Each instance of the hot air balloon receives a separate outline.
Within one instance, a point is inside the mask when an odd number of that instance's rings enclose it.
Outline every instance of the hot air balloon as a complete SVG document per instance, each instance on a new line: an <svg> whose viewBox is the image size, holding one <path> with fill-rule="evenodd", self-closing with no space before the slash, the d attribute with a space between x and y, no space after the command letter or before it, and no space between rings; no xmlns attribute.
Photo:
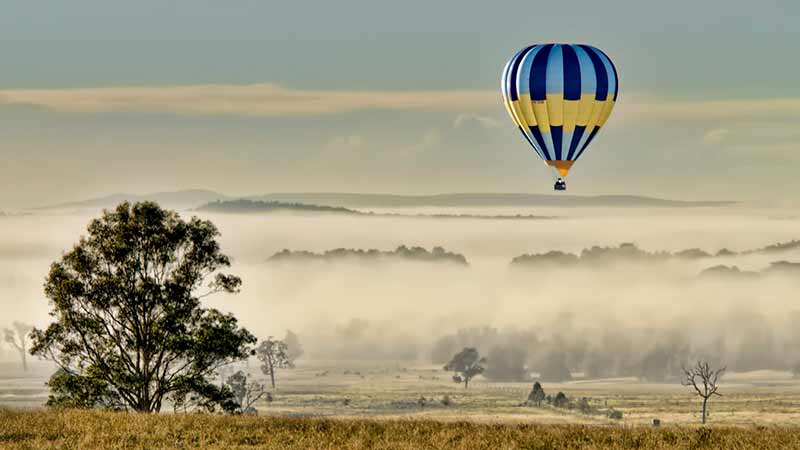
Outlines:
<svg viewBox="0 0 800 450"><path fill-rule="evenodd" d="M580 44L538 44L523 48L508 61L503 71L501 85L505 106L512 119L537 154L554 172L557 179L554 188L558 190L566 190L565 178L575 162L580 158L607 120L614 106L619 89L619 82L616 69L608 56L596 47Z"/></svg>

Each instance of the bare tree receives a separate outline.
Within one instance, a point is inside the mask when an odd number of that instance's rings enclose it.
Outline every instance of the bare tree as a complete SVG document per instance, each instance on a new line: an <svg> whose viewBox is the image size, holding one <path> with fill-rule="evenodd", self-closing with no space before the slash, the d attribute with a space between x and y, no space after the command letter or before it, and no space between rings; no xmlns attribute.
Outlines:
<svg viewBox="0 0 800 450"><path fill-rule="evenodd" d="M7 328L3 330L4 334L4 341L15 347L19 353L24 371L27 371L27 337L33 328L32 325L14 321L11 328Z"/></svg>
<svg viewBox="0 0 800 450"><path fill-rule="evenodd" d="M719 385L720 378L726 369L725 367L717 370L711 369L708 362L698 361L696 365L690 369L682 368L684 375L681 384L684 386L689 386L693 387L697 395L703 399L702 416L702 423L705 424L707 416L707 403L710 397L714 395L720 396L723 395L717 392Z"/></svg>

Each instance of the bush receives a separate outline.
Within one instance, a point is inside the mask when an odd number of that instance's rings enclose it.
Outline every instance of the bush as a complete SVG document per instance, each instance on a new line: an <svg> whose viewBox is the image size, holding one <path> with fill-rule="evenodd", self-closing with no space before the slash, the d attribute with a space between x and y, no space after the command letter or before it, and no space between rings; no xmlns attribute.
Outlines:
<svg viewBox="0 0 800 450"><path fill-rule="evenodd" d="M567 397L563 392L559 391L553 400L553 406L561 408L567 407L569 405L569 401Z"/></svg>

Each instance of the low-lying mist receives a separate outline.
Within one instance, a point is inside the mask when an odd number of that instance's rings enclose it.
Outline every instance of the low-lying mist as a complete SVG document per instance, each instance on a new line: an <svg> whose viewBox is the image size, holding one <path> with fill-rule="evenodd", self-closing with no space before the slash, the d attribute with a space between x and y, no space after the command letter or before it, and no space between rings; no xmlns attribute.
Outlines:
<svg viewBox="0 0 800 450"><path fill-rule="evenodd" d="M754 277L697 277L704 269L721 264L759 272L777 260L800 261L800 251L669 260L653 264L622 260L611 264L571 267L512 267L510 261L520 255L555 250L574 253L595 245L614 246L629 241L648 251L676 251L696 247L713 254L724 247L739 252L800 237L798 222L789 212L742 209L576 209L456 211L457 213L557 215L558 219L533 221L375 217L203 214L220 228L222 249L234 259L230 272L243 277L241 294L208 298L206 304L234 313L242 324L260 337L281 336L290 328L300 336L307 359L431 360L438 364L465 346L475 346L489 361L488 377L499 380L519 380L534 372L545 378L562 379L568 374L596 377L637 376L660 381L694 358L705 358L738 371L762 369L792 370L800 363L800 333L795 325L800 317L796 294L800 278L790 272ZM17 320L46 325L48 307L41 288L50 263L78 240L92 216L84 215L32 215L0 218L0 327ZM319 253L338 248L393 250L402 245L436 248L463 255L470 265L388 259L376 260L266 261L284 249Z"/></svg>

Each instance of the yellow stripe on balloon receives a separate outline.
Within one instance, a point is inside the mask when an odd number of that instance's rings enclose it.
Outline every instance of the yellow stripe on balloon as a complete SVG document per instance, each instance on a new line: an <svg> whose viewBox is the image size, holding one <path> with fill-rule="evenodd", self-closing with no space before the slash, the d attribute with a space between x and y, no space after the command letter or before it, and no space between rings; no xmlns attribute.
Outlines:
<svg viewBox="0 0 800 450"><path fill-rule="evenodd" d="M576 126L586 126L591 116L592 110L594 105L595 93L586 93L581 95L579 102L578 111L578 116L576 120Z"/></svg>
<svg viewBox="0 0 800 450"><path fill-rule="evenodd" d="M521 94L519 102L521 107L522 114L529 126L533 127L537 126L537 121L531 103L530 94Z"/></svg>
<svg viewBox="0 0 800 450"><path fill-rule="evenodd" d="M512 119L516 125L519 125L514 117L514 115L510 102L509 98L504 94L503 97L504 105L509 115Z"/></svg>
<svg viewBox="0 0 800 450"><path fill-rule="evenodd" d="M513 110L515 122L527 132L528 131L528 127L527 123L522 116L522 113L520 107L519 100L511 101L512 112Z"/></svg>
<svg viewBox="0 0 800 450"><path fill-rule="evenodd" d="M532 100L532 106L537 122L540 133L550 133L550 122L548 112L547 102L544 100Z"/></svg>
<svg viewBox="0 0 800 450"><path fill-rule="evenodd" d="M563 105L564 103L563 94L559 93L547 93L546 96L548 109L549 125L552 126L562 126L563 122Z"/></svg>
<svg viewBox="0 0 800 450"><path fill-rule="evenodd" d="M563 132L573 132L575 128L578 115L579 101L577 100L565 100L563 103ZM567 143L567 149L570 143Z"/></svg>
<svg viewBox="0 0 800 450"><path fill-rule="evenodd" d="M595 100L592 105L592 111L589 119L586 125L586 132L591 132L598 122L602 113L605 104L605 100Z"/></svg>
<svg viewBox="0 0 800 450"><path fill-rule="evenodd" d="M600 127L604 125L606 121L609 117L611 113L615 103L612 97L609 96L604 105L599 119L596 126Z"/></svg>

